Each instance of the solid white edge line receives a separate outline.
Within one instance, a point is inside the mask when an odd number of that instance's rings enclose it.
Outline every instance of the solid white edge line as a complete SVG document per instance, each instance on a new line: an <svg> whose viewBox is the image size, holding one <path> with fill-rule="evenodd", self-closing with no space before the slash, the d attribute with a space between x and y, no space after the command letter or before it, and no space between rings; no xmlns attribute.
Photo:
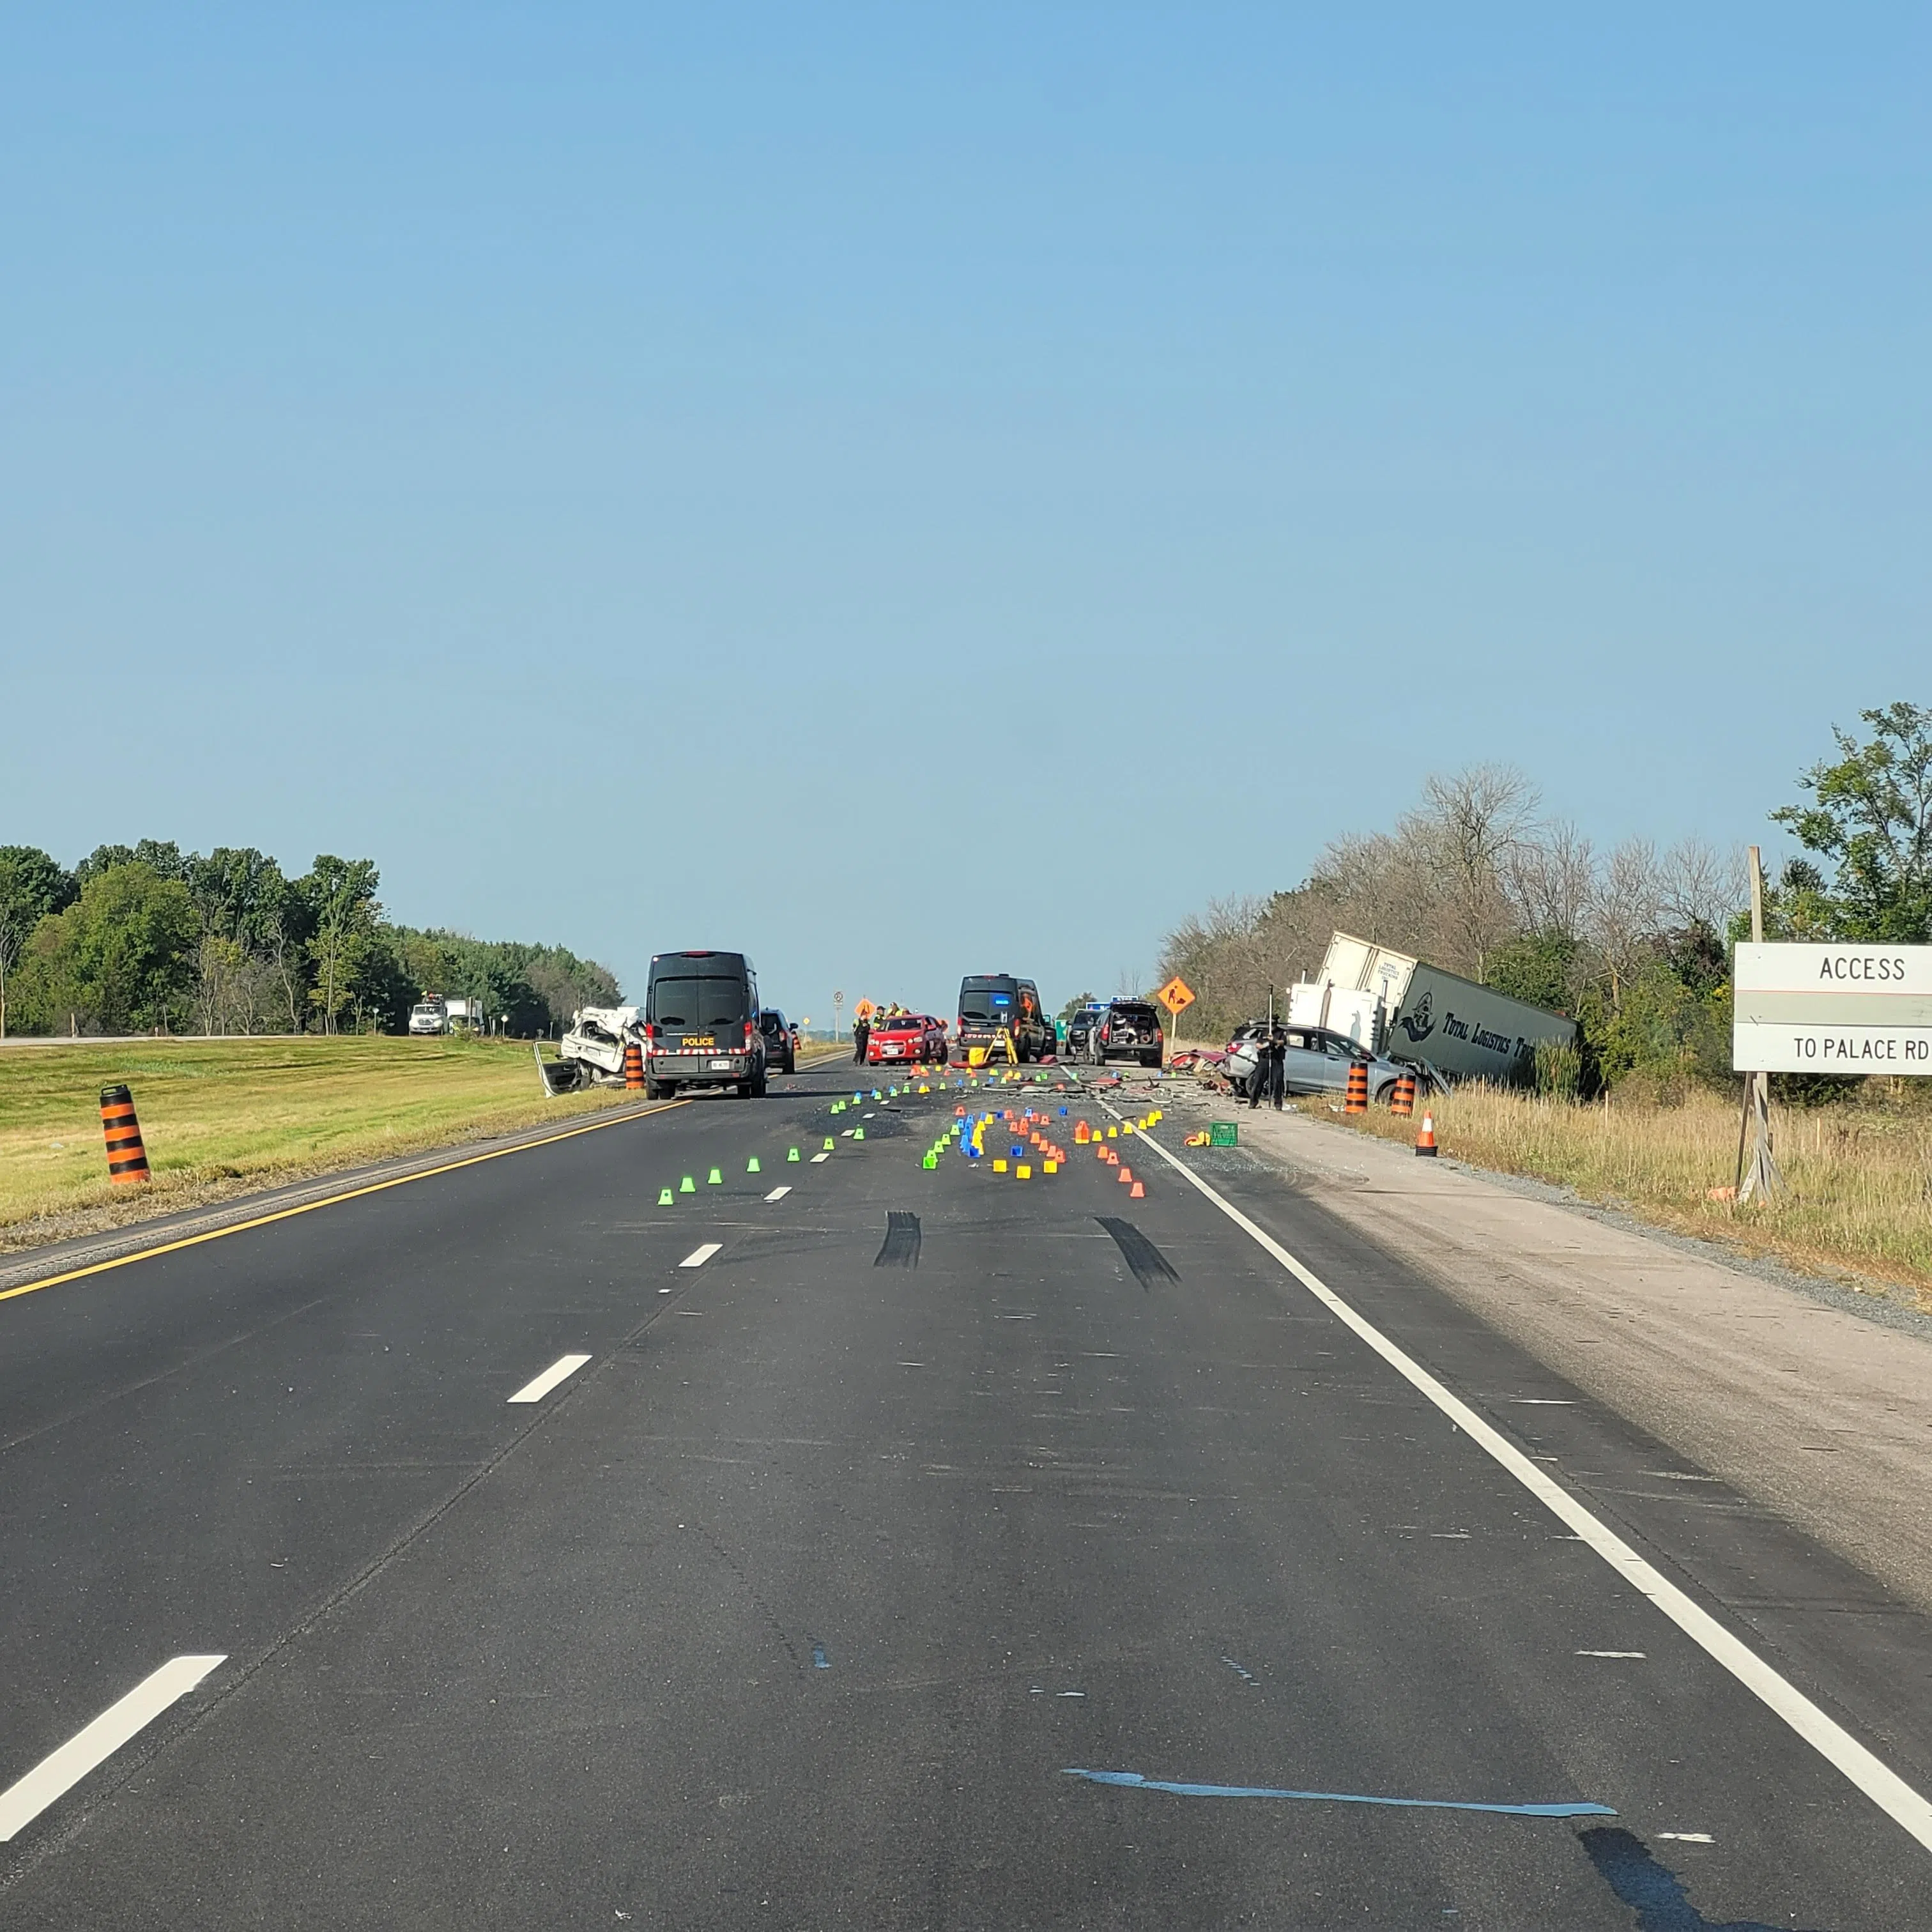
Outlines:
<svg viewBox="0 0 1932 1932"><path fill-rule="evenodd" d="M0 1794L0 1842L6 1842L199 1684L226 1658L226 1654L181 1655L162 1666Z"/></svg>
<svg viewBox="0 0 1932 1932"><path fill-rule="evenodd" d="M567 1354L507 1399L508 1404L536 1403L592 1358L589 1354Z"/></svg>
<svg viewBox="0 0 1932 1932"><path fill-rule="evenodd" d="M1312 1272L1186 1165L1150 1136L1142 1137L1150 1148L1298 1280L1305 1288L1402 1376L1704 1651L1921 1844L1932 1850L1932 1804L1648 1562L1458 1397L1336 1294Z"/></svg>
<svg viewBox="0 0 1932 1932"><path fill-rule="evenodd" d="M692 1269L700 1267L722 1250L722 1243L712 1242L702 1245L683 1259L679 1264L681 1268Z"/></svg>
<svg viewBox="0 0 1932 1932"><path fill-rule="evenodd" d="M791 1190L790 1184L778 1186L764 1198L766 1203L776 1202L784 1198Z"/></svg>

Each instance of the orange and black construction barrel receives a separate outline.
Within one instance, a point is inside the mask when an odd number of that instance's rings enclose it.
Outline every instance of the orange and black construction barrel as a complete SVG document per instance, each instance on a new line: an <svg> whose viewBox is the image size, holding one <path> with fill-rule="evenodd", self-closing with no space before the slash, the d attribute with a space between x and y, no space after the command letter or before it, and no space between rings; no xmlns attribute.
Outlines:
<svg viewBox="0 0 1932 1932"><path fill-rule="evenodd" d="M1391 1102L1390 1110L1392 1115L1399 1118L1412 1118L1416 1087L1414 1076L1405 1072L1399 1076Z"/></svg>
<svg viewBox="0 0 1932 1932"><path fill-rule="evenodd" d="M116 1185L148 1182L151 1177L142 1138L129 1088L124 1084L104 1088L100 1095L100 1110L110 1181Z"/></svg>
<svg viewBox="0 0 1932 1932"><path fill-rule="evenodd" d="M637 1042L626 1042L624 1050L624 1082L626 1090L642 1090L646 1084L643 1057L640 1047Z"/></svg>
<svg viewBox="0 0 1932 1932"><path fill-rule="evenodd" d="M1344 1112L1350 1115L1366 1114L1368 1110L1368 1070L1365 1064L1353 1060L1349 1067Z"/></svg>

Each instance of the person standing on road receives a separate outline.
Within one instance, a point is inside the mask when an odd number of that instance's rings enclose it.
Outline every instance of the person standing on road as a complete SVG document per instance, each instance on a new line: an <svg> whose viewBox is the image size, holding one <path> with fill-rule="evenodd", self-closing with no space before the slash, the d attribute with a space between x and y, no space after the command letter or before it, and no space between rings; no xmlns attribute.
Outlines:
<svg viewBox="0 0 1932 1932"><path fill-rule="evenodd" d="M868 1018L862 1016L855 1020L854 1028L855 1048L854 1057L855 1064L863 1064L866 1060L870 1028Z"/></svg>
<svg viewBox="0 0 1932 1932"><path fill-rule="evenodd" d="M1270 1099L1274 1111L1282 1111L1284 1100L1286 1040L1284 1030L1277 1025L1258 1044L1256 1066L1251 1083L1250 1104L1251 1112L1258 1108L1264 1094Z"/></svg>

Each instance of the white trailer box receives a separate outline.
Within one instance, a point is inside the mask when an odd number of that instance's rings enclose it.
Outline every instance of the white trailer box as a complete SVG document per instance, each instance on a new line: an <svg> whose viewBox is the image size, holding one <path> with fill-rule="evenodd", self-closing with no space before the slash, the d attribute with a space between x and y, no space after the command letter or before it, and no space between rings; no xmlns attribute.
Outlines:
<svg viewBox="0 0 1932 1932"><path fill-rule="evenodd" d="M1340 987L1326 982L1298 982L1289 988L1287 1018L1293 1025L1322 1028L1348 1037L1372 1052L1379 1052L1386 1029L1386 1012L1378 993Z"/></svg>

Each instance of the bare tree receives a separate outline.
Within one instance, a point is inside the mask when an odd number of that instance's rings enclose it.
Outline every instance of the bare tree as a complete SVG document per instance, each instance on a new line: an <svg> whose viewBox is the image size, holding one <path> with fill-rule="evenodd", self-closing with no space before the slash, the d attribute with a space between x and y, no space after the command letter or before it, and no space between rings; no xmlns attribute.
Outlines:
<svg viewBox="0 0 1932 1932"><path fill-rule="evenodd" d="M1736 847L1722 850L1703 839L1687 836L1671 848L1661 862L1659 884L1661 910L1672 924L1680 928L1699 923L1721 934L1730 917L1746 902L1748 893L1744 855Z"/></svg>
<svg viewBox="0 0 1932 1932"><path fill-rule="evenodd" d="M1512 854L1508 867L1508 890L1525 927L1532 932L1550 934L1574 942L1580 938L1591 904L1598 890L1598 863L1592 842L1570 820L1558 820L1544 826L1538 837L1520 842Z"/></svg>
<svg viewBox="0 0 1932 1932"><path fill-rule="evenodd" d="M1588 920L1588 936L1600 956L1609 979L1612 1004L1620 1006L1624 986L1650 951L1650 943L1659 931L1664 908L1662 873L1654 847L1648 841L1636 838L1624 841L1610 855Z"/></svg>
<svg viewBox="0 0 1932 1932"><path fill-rule="evenodd" d="M1490 952L1513 934L1517 922L1503 883L1522 848L1532 838L1540 797L1533 782L1514 766L1484 762L1448 777L1431 776L1425 783L1420 827L1436 846L1448 887L1450 919L1465 962L1482 979Z"/></svg>

